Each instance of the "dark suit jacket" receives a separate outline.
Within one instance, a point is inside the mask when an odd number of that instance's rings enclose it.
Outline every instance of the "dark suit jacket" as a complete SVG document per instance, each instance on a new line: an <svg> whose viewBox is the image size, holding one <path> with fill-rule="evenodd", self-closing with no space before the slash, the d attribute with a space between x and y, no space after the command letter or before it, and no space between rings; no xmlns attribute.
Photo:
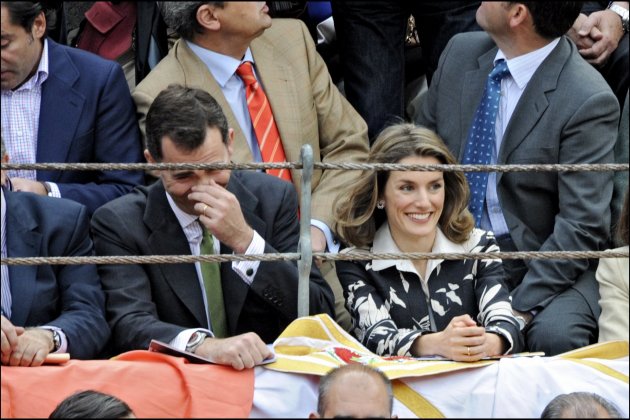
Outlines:
<svg viewBox="0 0 630 420"><path fill-rule="evenodd" d="M109 328L105 319L104 295L95 265L38 265L18 266L10 265L9 272L12 301L11 321L14 325L29 327L48 325L61 328L67 337L69 352L73 358L86 359L95 358L109 338ZM89 235L89 220L84 206L69 200L44 197L25 192L15 193L3 189L6 202L6 236L8 257L93 256L93 244Z"/></svg>
<svg viewBox="0 0 630 420"><path fill-rule="evenodd" d="M49 75L42 88L36 161L40 163L47 162L130 163L143 162L142 147L134 107L123 72L118 64L81 50L60 45L49 39ZM142 171L37 171L38 180L58 183L62 197L71 199L86 205L90 214L102 204L128 192L136 185L145 183Z"/></svg>
<svg viewBox="0 0 630 420"><path fill-rule="evenodd" d="M120 352L135 349L146 349L152 339L168 342L186 328L208 327L203 299L197 274L193 264L165 264L139 265L100 265L99 269L107 297L107 315L112 331L115 350ZM92 223L97 255L190 255L189 243L166 199L163 183L159 181L149 187L139 187L130 194L106 204L93 215ZM295 261L262 262L250 287L231 268L232 263L221 263L221 276L229 334L234 335L254 331L267 343L272 342L297 315L298 270ZM284 252L296 252L299 234L296 194L292 185L269 175L248 171L232 173L227 189L237 196L246 221L266 240L265 253ZM310 285L310 314L327 313L334 317L332 292L317 270L312 269ZM221 254L229 254L233 251L222 243Z"/></svg>
<svg viewBox="0 0 630 420"><path fill-rule="evenodd" d="M535 72L524 91L507 127L498 156L498 164L612 163L619 116L619 107L612 92L600 74L580 56L574 44L563 36L556 47ZM539 251L600 250L606 248L610 221L610 203L612 191L612 174L608 172L515 172L498 174L498 196L513 241L519 251ZM468 132L484 88L486 79L492 68L497 48L489 36L483 31L454 36L443 53L417 122L437 131L460 162L463 157ZM522 311L545 307L556 295L573 286L586 296L595 315L599 313L597 302L597 285L594 279L594 266L587 260L538 260L530 260L524 279L513 291L513 308Z"/></svg>

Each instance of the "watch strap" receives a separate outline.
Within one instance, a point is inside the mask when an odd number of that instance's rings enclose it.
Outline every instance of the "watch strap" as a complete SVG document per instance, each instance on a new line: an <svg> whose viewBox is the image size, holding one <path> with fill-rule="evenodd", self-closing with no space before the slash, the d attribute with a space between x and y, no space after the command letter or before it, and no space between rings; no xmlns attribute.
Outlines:
<svg viewBox="0 0 630 420"><path fill-rule="evenodd" d="M623 31L624 33L628 33L630 24L629 21L629 11L623 7L619 5L613 4L611 1L611 3L608 7L608 9L617 14L621 19Z"/></svg>
<svg viewBox="0 0 630 420"><path fill-rule="evenodd" d="M205 333L200 331L197 331L192 334L190 339L186 346L186 351L192 353L196 352L195 351L203 342L208 336L209 335Z"/></svg>
<svg viewBox="0 0 630 420"><path fill-rule="evenodd" d="M53 348L51 352L55 352L58 351L61 346L61 334L56 330L54 329L50 331L52 331L53 339Z"/></svg>

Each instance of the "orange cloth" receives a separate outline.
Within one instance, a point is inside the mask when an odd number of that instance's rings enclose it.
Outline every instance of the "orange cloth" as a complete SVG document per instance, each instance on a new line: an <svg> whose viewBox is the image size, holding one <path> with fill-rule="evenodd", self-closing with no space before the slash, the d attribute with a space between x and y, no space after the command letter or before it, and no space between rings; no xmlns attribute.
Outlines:
<svg viewBox="0 0 630 420"><path fill-rule="evenodd" d="M254 386L254 369L236 371L230 367L206 364L192 364L182 358L146 351L130 351L110 360L72 360L62 365L31 367L1 367L1 418L12 417L46 418L63 399L77 391L91 389L114 395L127 403L137 416L146 418L173 417L248 417L252 407Z"/></svg>

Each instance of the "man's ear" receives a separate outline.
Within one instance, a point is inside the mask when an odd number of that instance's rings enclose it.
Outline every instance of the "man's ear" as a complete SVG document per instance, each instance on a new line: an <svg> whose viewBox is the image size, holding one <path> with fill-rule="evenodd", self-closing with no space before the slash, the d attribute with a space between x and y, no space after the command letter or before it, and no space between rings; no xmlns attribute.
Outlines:
<svg viewBox="0 0 630 420"><path fill-rule="evenodd" d="M33 22L32 31L31 30L32 36L36 39L41 39L45 35L46 29L46 19L43 11L38 15L36 16Z"/></svg>
<svg viewBox="0 0 630 420"><path fill-rule="evenodd" d="M233 148L234 132L233 128L228 128L228 137L227 141L226 146L228 153L228 161L230 161L233 153Z"/></svg>
<svg viewBox="0 0 630 420"><path fill-rule="evenodd" d="M517 3L513 3L511 9L509 13L509 24L511 28L513 28L520 25L528 18L529 14L529 9L523 4Z"/></svg>
<svg viewBox="0 0 630 420"><path fill-rule="evenodd" d="M220 22L215 12L218 8L217 6L209 4L205 4L200 6L196 14L196 18L199 25L211 31L218 31L221 26Z"/></svg>
<svg viewBox="0 0 630 420"><path fill-rule="evenodd" d="M144 152L144 156L148 164L149 163L156 163L155 159L152 156L148 149L145 149Z"/></svg>

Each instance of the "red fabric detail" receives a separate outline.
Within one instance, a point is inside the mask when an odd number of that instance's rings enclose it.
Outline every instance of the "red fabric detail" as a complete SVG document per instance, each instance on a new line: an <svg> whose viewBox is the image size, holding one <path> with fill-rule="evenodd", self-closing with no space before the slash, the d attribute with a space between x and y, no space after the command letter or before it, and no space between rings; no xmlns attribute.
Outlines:
<svg viewBox="0 0 630 420"><path fill-rule="evenodd" d="M134 2L121 2L114 5L110 2L98 1L84 14L87 21L83 29L77 44L78 48L95 53L107 59L114 60L130 49L132 45L132 35L134 27L136 23L136 6Z"/></svg>

